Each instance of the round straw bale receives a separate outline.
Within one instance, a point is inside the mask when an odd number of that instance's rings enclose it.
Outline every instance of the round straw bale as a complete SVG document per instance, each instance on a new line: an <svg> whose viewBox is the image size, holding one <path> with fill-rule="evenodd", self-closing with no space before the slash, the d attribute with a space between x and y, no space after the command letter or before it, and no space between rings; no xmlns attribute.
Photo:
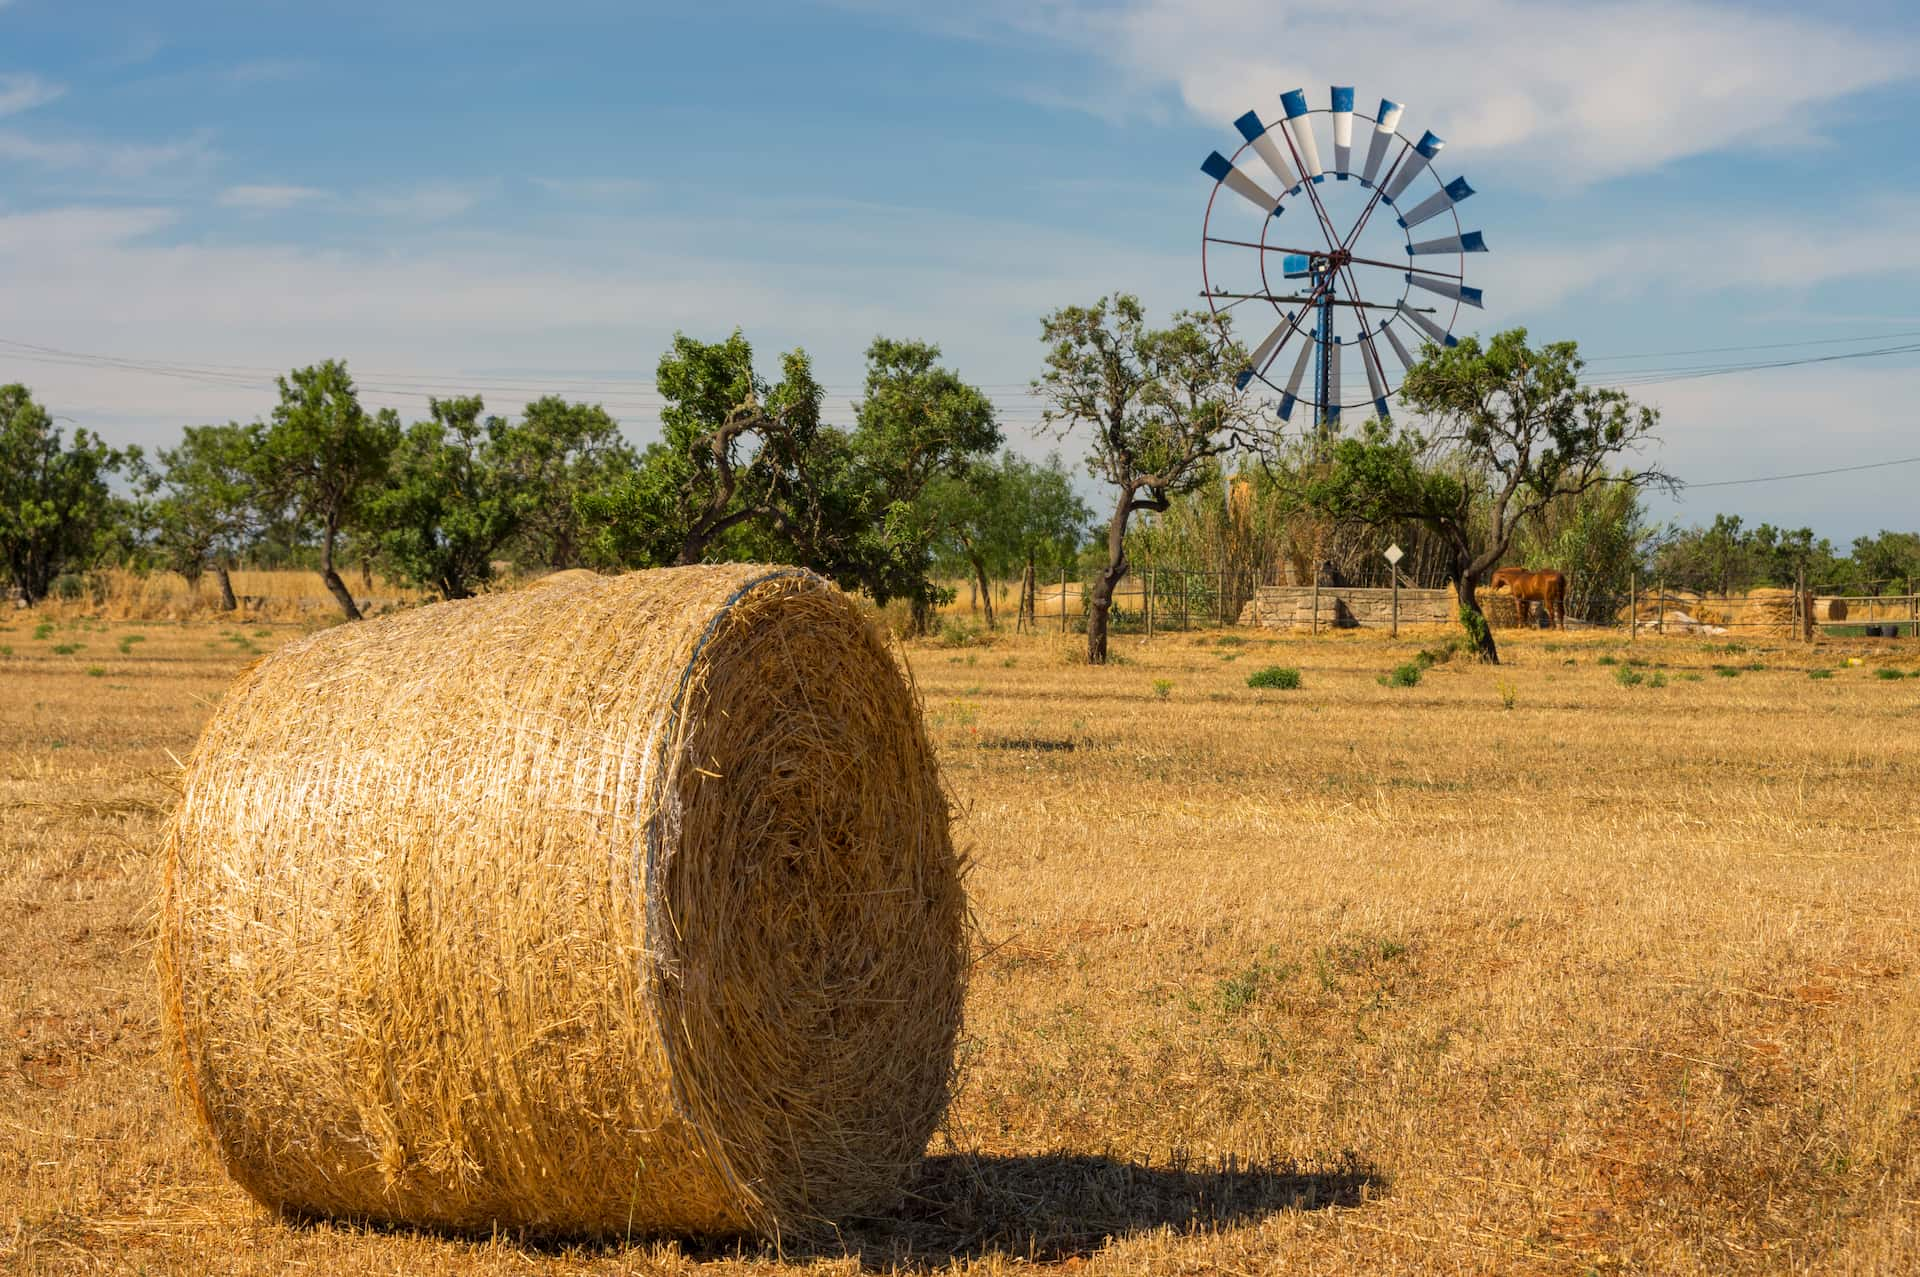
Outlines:
<svg viewBox="0 0 1920 1277"><path fill-rule="evenodd" d="M167 1049L176 1083L230 1174L261 1202L290 1213L556 1235L773 1233L887 1206L922 1153L947 1101L966 972L965 903L943 792L910 684L852 601L818 577L795 569L731 566L669 569L484 596L334 628L280 650L247 672L221 701L191 759L167 839L158 952Z"/></svg>
<svg viewBox="0 0 1920 1277"><path fill-rule="evenodd" d="M590 569L580 568L573 568L550 573L533 579L523 588L534 589L545 589L557 586L578 584L583 582L592 583L602 578Z"/></svg>
<svg viewBox="0 0 1920 1277"><path fill-rule="evenodd" d="M1836 622L1846 620L1848 615L1848 605L1845 598L1835 598L1818 599L1816 615L1818 620Z"/></svg>

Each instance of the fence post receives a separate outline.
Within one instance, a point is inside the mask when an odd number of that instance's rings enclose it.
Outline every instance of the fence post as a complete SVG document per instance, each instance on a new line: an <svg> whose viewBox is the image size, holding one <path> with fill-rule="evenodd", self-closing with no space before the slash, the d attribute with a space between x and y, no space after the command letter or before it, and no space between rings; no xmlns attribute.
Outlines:
<svg viewBox="0 0 1920 1277"><path fill-rule="evenodd" d="M1181 627L1184 632L1190 627L1189 608L1189 597L1191 582L1191 573L1182 569L1179 573L1179 579L1181 583Z"/></svg>
<svg viewBox="0 0 1920 1277"><path fill-rule="evenodd" d="M1630 569L1629 610L1629 637L1631 641L1637 638L1638 621L1637 612L1637 569Z"/></svg>
<svg viewBox="0 0 1920 1277"><path fill-rule="evenodd" d="M1068 633L1068 622L1066 600L1066 587L1067 573L1063 564L1060 576L1060 609L1061 631L1063 635Z"/></svg>
<svg viewBox="0 0 1920 1277"><path fill-rule="evenodd" d="M1656 631L1664 636L1665 587L1663 578L1657 582L1656 621Z"/></svg>
<svg viewBox="0 0 1920 1277"><path fill-rule="evenodd" d="M1391 637L1397 639L1398 613L1398 599L1400 584L1400 576L1395 565L1391 569L1392 574Z"/></svg>
<svg viewBox="0 0 1920 1277"><path fill-rule="evenodd" d="M1153 635L1153 589L1155 568L1150 564L1146 570L1144 582L1145 591L1143 609L1145 614L1146 638L1150 641Z"/></svg>
<svg viewBox="0 0 1920 1277"><path fill-rule="evenodd" d="M1318 570L1316 569L1312 593L1312 607L1311 634L1318 636L1319 596L1320 587Z"/></svg>

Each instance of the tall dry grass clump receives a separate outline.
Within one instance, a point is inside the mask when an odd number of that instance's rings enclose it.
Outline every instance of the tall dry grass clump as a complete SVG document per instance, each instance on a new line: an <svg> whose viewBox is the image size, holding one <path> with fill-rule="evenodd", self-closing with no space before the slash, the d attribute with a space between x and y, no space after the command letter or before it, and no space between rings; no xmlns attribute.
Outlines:
<svg viewBox="0 0 1920 1277"><path fill-rule="evenodd" d="M922 1152L947 1100L966 966L961 868L948 835L948 806L908 683L856 606L826 582L801 571L728 565L590 578L418 609L320 633L261 661L223 699L189 762L166 853L158 958L172 1070L228 1172L261 1202L294 1213L567 1235L777 1232L886 1205Z"/></svg>

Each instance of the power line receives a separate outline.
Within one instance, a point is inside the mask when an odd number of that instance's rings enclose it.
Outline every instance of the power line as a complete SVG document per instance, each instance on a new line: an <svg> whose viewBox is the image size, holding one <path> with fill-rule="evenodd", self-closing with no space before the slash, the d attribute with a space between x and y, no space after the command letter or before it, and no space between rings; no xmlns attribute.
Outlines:
<svg viewBox="0 0 1920 1277"><path fill-rule="evenodd" d="M1744 479L1682 484L1685 490L1727 487L1766 483L1859 472L1920 463L1920 456L1841 467Z"/></svg>

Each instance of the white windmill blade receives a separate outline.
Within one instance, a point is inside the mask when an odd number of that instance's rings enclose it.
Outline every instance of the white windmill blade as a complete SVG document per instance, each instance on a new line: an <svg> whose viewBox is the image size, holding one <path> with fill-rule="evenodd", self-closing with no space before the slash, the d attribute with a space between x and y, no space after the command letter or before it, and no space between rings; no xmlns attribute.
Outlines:
<svg viewBox="0 0 1920 1277"><path fill-rule="evenodd" d="M1332 86L1331 91L1332 122L1335 158L1334 171L1337 180L1343 181L1348 178L1351 166L1354 115L1353 111L1354 89L1350 86Z"/></svg>
<svg viewBox="0 0 1920 1277"><path fill-rule="evenodd" d="M1297 402L1298 391L1306 369L1309 357L1315 349L1315 342L1309 341L1303 344L1299 355L1291 372L1278 409L1278 414L1282 421L1289 420L1292 409Z"/></svg>
<svg viewBox="0 0 1920 1277"><path fill-rule="evenodd" d="M1408 282L1431 293L1478 308L1483 308L1482 290L1464 285L1450 279L1437 278L1409 272L1406 276Z"/></svg>
<svg viewBox="0 0 1920 1277"><path fill-rule="evenodd" d="M1249 111L1235 121L1236 126L1278 181L1283 192L1290 192L1300 184L1282 149L1255 111Z"/></svg>
<svg viewBox="0 0 1920 1277"><path fill-rule="evenodd" d="M1380 330L1387 338L1404 368L1411 369L1416 361L1392 327L1390 319L1382 322Z"/></svg>
<svg viewBox="0 0 1920 1277"><path fill-rule="evenodd" d="M1402 105L1383 98L1380 103L1364 169L1359 179L1364 187L1372 187L1379 172L1390 142L1394 139L1399 119L1404 109Z"/></svg>
<svg viewBox="0 0 1920 1277"><path fill-rule="evenodd" d="M1292 329L1292 316L1288 315L1264 338L1251 354L1249 362L1236 377L1236 389L1244 389L1255 376L1263 373Z"/></svg>
<svg viewBox="0 0 1920 1277"><path fill-rule="evenodd" d="M1339 421L1341 392L1340 387L1341 339L1335 335L1327 347L1328 365L1324 394L1327 401L1321 405L1323 418L1330 423Z"/></svg>
<svg viewBox="0 0 1920 1277"><path fill-rule="evenodd" d="M1285 123L1293 142L1303 178L1318 182L1322 180L1323 171L1311 125L1311 119L1303 90L1296 89L1282 95L1282 102L1287 118Z"/></svg>
<svg viewBox="0 0 1920 1277"><path fill-rule="evenodd" d="M1413 149L1401 161L1383 187L1382 200L1391 205L1396 201L1415 177L1425 170L1446 143L1436 135L1427 130Z"/></svg>
<svg viewBox="0 0 1920 1277"><path fill-rule="evenodd" d="M1270 216L1278 215L1280 202L1263 188L1231 164L1226 158L1215 151L1210 154L1202 166L1203 172L1261 209L1262 213Z"/></svg>
<svg viewBox="0 0 1920 1277"><path fill-rule="evenodd" d="M1462 176L1445 185L1443 189L1403 213L1397 220L1401 228L1411 228L1445 211L1474 194L1474 190Z"/></svg>
<svg viewBox="0 0 1920 1277"><path fill-rule="evenodd" d="M1366 373L1377 416L1384 420L1390 416L1387 403L1387 391L1382 370L1378 366L1379 360L1378 351L1367 337L1362 329L1362 360Z"/></svg>
<svg viewBox="0 0 1920 1277"><path fill-rule="evenodd" d="M1448 347L1458 344L1457 339L1426 316L1402 303L1397 306L1398 313L1404 316L1437 344Z"/></svg>
<svg viewBox="0 0 1920 1277"><path fill-rule="evenodd" d="M1414 243L1407 246L1408 255L1451 254L1488 251L1482 232L1476 230Z"/></svg>

